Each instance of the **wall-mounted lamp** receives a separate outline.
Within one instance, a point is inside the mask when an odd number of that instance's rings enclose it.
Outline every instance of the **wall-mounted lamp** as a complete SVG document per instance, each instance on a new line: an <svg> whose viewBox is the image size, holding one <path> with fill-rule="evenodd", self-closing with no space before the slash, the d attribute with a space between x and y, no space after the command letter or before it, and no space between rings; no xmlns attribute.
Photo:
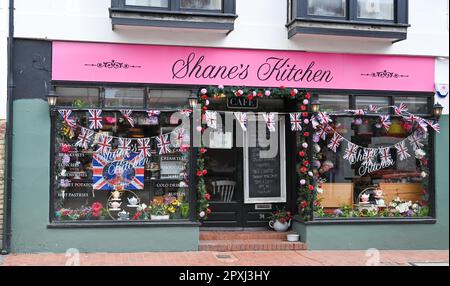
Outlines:
<svg viewBox="0 0 450 286"><path fill-rule="evenodd" d="M444 109L442 105L438 103L436 103L433 107L433 112L434 118L436 121L440 121L439 120L442 114L443 110Z"/></svg>
<svg viewBox="0 0 450 286"><path fill-rule="evenodd" d="M58 96L55 91L56 90L52 89L48 92L47 97L47 99L49 107L51 108L56 106L57 102Z"/></svg>
<svg viewBox="0 0 450 286"><path fill-rule="evenodd" d="M314 99L311 104L311 111L314 113L318 113L320 110L321 103L320 102L318 99Z"/></svg>
<svg viewBox="0 0 450 286"><path fill-rule="evenodd" d="M197 106L198 102L198 98L197 94L193 92L188 99L189 100L189 104L191 108L195 108Z"/></svg>

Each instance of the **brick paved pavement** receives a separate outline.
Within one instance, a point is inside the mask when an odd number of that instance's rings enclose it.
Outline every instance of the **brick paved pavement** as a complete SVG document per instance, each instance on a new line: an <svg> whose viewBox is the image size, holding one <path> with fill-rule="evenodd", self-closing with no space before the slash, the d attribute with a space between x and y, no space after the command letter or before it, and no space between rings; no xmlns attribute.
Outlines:
<svg viewBox="0 0 450 286"><path fill-rule="evenodd" d="M369 258L365 256L365 251L278 251L264 252L253 251L249 252L230 252L226 253L210 252L189 252L167 253L99 253L79 254L80 266L123 266L127 265L138 266L320 266L324 265L337 266L351 265L356 266L365 266ZM449 262L449 251L379 251L380 265L385 266L406 266L413 262ZM43 253L41 254L12 254L4 257L0 258L0 265L9 266L30 266L34 265L57 266L64 266L68 260L72 262L77 260L70 258L66 258L65 254L57 254Z"/></svg>

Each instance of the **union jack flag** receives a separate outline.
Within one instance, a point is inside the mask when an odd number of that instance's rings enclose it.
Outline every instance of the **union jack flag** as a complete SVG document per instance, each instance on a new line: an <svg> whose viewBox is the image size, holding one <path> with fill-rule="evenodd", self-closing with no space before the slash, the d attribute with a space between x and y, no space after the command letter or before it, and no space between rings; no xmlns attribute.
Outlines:
<svg viewBox="0 0 450 286"><path fill-rule="evenodd" d="M302 127L301 124L302 122L301 117L301 113L290 113L290 117L291 129L293 131L302 131Z"/></svg>
<svg viewBox="0 0 450 286"><path fill-rule="evenodd" d="M106 135L100 135L97 145L98 145L97 153L104 154L106 154L110 152L111 146L112 138Z"/></svg>
<svg viewBox="0 0 450 286"><path fill-rule="evenodd" d="M156 137L157 145L157 146L159 149L159 153L160 155L169 153L171 152L170 145L169 136L167 135L163 135Z"/></svg>
<svg viewBox="0 0 450 286"><path fill-rule="evenodd" d="M94 134L94 132L85 128L81 128L81 131L78 137L78 141L75 144L75 146L80 147L86 149L88 148L88 146L92 139L92 137Z"/></svg>
<svg viewBox="0 0 450 286"><path fill-rule="evenodd" d="M90 123L89 128L94 130L98 129L102 129L102 118L101 113L102 115L102 110L98 109L90 109L89 111L88 109L89 115L89 121Z"/></svg>
<svg viewBox="0 0 450 286"><path fill-rule="evenodd" d="M186 131L185 129L181 128L180 128L173 131L171 136L175 136L176 137L171 137L171 141L174 142L176 143L171 145L178 148L181 147L186 137L185 135Z"/></svg>
<svg viewBox="0 0 450 286"><path fill-rule="evenodd" d="M392 160L390 152L390 148L389 147L385 148L381 148L379 154L380 152L381 164L385 165L389 165L392 164L393 160Z"/></svg>
<svg viewBox="0 0 450 286"><path fill-rule="evenodd" d="M339 144L345 139L342 136L337 133L334 133L333 137L334 138L330 139L330 143L328 144L328 148L332 150L335 154L337 152L337 148L341 145Z"/></svg>
<svg viewBox="0 0 450 286"><path fill-rule="evenodd" d="M122 155L123 156L128 156L129 153L131 148L130 143L131 145L131 139L125 138L119 138L118 141L119 141L117 150L118 154Z"/></svg>
<svg viewBox="0 0 450 286"><path fill-rule="evenodd" d="M375 105L369 105L369 112L377 113L378 111L378 107Z"/></svg>
<svg viewBox="0 0 450 286"><path fill-rule="evenodd" d="M343 157L346 161L347 160L352 164L355 162L358 150L358 146L350 142L348 142L347 148Z"/></svg>
<svg viewBox="0 0 450 286"><path fill-rule="evenodd" d="M440 133L440 125L435 121L427 121L428 124L435 132Z"/></svg>
<svg viewBox="0 0 450 286"><path fill-rule="evenodd" d="M327 134L328 136L328 131L330 131L330 129L331 129L329 125L324 125L326 126L319 125L318 127L319 131L317 133L316 131L316 136L317 136L322 140L326 140Z"/></svg>
<svg viewBox="0 0 450 286"><path fill-rule="evenodd" d="M424 145L421 141L421 139L417 131L410 136L408 138L409 141L411 146L413 147L414 151L415 151L422 148Z"/></svg>
<svg viewBox="0 0 450 286"><path fill-rule="evenodd" d="M192 112L192 110L188 109L182 109L181 111L180 109L180 113L187 117L191 117L190 116Z"/></svg>
<svg viewBox="0 0 450 286"><path fill-rule="evenodd" d="M394 110L396 115L403 115L401 114L408 111L408 110L407 106L403 103L402 103L398 106L394 106Z"/></svg>
<svg viewBox="0 0 450 286"><path fill-rule="evenodd" d="M362 109L357 109L359 110L354 110L353 113L355 115L364 115L367 113Z"/></svg>
<svg viewBox="0 0 450 286"><path fill-rule="evenodd" d="M378 149L366 148L364 149L363 158L363 164L368 164L373 162L373 160L378 153Z"/></svg>
<svg viewBox="0 0 450 286"><path fill-rule="evenodd" d="M211 128L216 129L217 127L217 112L213 111L207 111L205 112L206 122L207 126Z"/></svg>
<svg viewBox="0 0 450 286"><path fill-rule="evenodd" d="M64 109L60 109L62 110L58 110L58 111L63 118L63 119L66 123L68 125L71 127L75 127L76 126L76 122L75 119L71 118L72 112L72 110Z"/></svg>
<svg viewBox="0 0 450 286"><path fill-rule="evenodd" d="M148 117L158 117L161 113L161 111L157 110L149 110L147 111Z"/></svg>
<svg viewBox="0 0 450 286"><path fill-rule="evenodd" d="M276 126L275 128L276 121L275 114L271 113L263 113L263 117L266 122L268 128L270 132L275 132L276 130Z"/></svg>
<svg viewBox="0 0 450 286"><path fill-rule="evenodd" d="M122 110L120 110L120 111L122 115L129 123L133 128L134 126L134 119L132 117L132 110L126 109Z"/></svg>
<svg viewBox="0 0 450 286"><path fill-rule="evenodd" d="M144 138L142 139L138 139L138 143L139 157L146 159L147 157L151 157L151 150L150 139L148 138Z"/></svg>
<svg viewBox="0 0 450 286"><path fill-rule="evenodd" d="M321 124L327 124L332 121L329 115L325 112L319 112L317 116L317 118Z"/></svg>
<svg viewBox="0 0 450 286"><path fill-rule="evenodd" d="M241 126L241 127L245 132L247 129L248 118L247 113L239 112L234 112L234 114L236 118Z"/></svg>
<svg viewBox="0 0 450 286"><path fill-rule="evenodd" d="M418 122L419 130L421 130L425 132L427 132L428 125L429 125L427 121L425 119L421 118L420 118L416 121Z"/></svg>
<svg viewBox="0 0 450 286"><path fill-rule="evenodd" d="M380 117L380 123L382 126L383 127L387 130L389 130L389 129L392 124L392 122L390 120L390 116L388 115L383 115L381 116Z"/></svg>
<svg viewBox="0 0 450 286"><path fill-rule="evenodd" d="M137 153L133 153L129 156L124 158L122 155L114 155L114 153L107 154L93 154L93 190L115 190L115 186L119 185L123 187L123 189L130 190L144 190L144 167Z"/></svg>
<svg viewBox="0 0 450 286"><path fill-rule="evenodd" d="M400 161L402 161L412 156L408 153L408 149L405 144L405 141L402 141L396 145L395 146L397 150L397 152L399 156Z"/></svg>

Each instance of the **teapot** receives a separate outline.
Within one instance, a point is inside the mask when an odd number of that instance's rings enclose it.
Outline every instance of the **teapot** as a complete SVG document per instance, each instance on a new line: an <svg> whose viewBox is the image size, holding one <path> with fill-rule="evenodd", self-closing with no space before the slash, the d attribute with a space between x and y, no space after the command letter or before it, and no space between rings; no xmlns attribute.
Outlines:
<svg viewBox="0 0 450 286"><path fill-rule="evenodd" d="M364 194L362 195L361 196L361 200L364 204L365 203L369 202L369 199L370 195L368 194Z"/></svg>
<svg viewBox="0 0 450 286"><path fill-rule="evenodd" d="M121 206L122 202L117 202L113 201L115 202L110 202L109 204L110 208L115 209L117 209Z"/></svg>
<svg viewBox="0 0 450 286"><path fill-rule="evenodd" d="M113 193L112 191L112 196L114 200L120 200L121 193L118 191L114 191Z"/></svg>
<svg viewBox="0 0 450 286"><path fill-rule="evenodd" d="M122 220L128 220L129 218L129 213L124 210L118 213L118 215L119 219Z"/></svg>
<svg viewBox="0 0 450 286"><path fill-rule="evenodd" d="M138 199L135 197L130 198L126 199L128 200L129 205L136 206L138 205Z"/></svg>

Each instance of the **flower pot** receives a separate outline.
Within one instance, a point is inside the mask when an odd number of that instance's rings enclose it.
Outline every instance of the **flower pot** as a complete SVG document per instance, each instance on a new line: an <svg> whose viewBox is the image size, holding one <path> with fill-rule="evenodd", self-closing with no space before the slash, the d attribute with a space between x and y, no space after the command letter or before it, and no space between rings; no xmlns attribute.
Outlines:
<svg viewBox="0 0 450 286"><path fill-rule="evenodd" d="M168 220L170 219L170 215L151 215L151 220Z"/></svg>
<svg viewBox="0 0 450 286"><path fill-rule="evenodd" d="M275 221L269 221L269 227L273 229L278 232L285 232L289 229L291 221L283 223L277 220Z"/></svg>

